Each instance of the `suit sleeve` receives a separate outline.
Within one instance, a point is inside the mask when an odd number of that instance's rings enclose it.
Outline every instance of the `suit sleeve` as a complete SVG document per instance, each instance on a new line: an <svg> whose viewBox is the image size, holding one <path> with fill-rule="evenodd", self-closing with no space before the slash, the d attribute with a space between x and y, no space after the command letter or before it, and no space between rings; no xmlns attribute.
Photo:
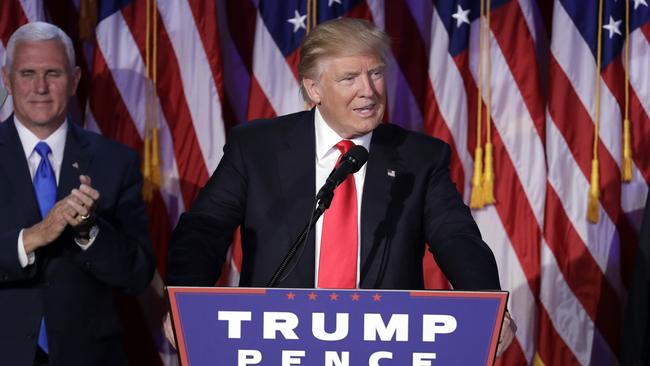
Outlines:
<svg viewBox="0 0 650 366"><path fill-rule="evenodd" d="M168 257L168 269L167 284L189 286L213 286L217 281L235 230L242 222L246 205L247 182L245 166L236 127L232 131L224 148L224 154L217 168L194 202L191 209L182 215L177 226L173 232Z"/></svg>
<svg viewBox="0 0 650 366"><path fill-rule="evenodd" d="M27 279L33 277L36 273L36 266L33 265L29 265L24 268L20 265L18 255L18 239L21 228L16 228L0 234L0 283Z"/></svg>
<svg viewBox="0 0 650 366"><path fill-rule="evenodd" d="M74 258L75 262L99 280L109 285L124 289L126 293L135 294L145 289L151 281L155 268L155 263L150 242L148 238L148 223L144 205L141 195L143 181L139 169L138 158L134 152L130 152L126 171L120 184L120 189L114 209L110 215L98 212L96 217L99 232L93 244L85 251L80 251Z"/></svg>
<svg viewBox="0 0 650 366"><path fill-rule="evenodd" d="M471 290L500 289L497 267L493 253L483 241L479 230L468 208L463 202L454 184L451 180L449 171L450 151L449 146L445 144L439 159L430 172L424 212L424 225L426 238L430 244L430 249L437 263L455 289Z"/></svg>

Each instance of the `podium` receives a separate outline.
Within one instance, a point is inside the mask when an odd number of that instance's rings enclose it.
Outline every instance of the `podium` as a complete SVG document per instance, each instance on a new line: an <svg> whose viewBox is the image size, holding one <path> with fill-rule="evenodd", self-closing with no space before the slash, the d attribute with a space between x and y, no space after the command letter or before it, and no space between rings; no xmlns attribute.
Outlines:
<svg viewBox="0 0 650 366"><path fill-rule="evenodd" d="M436 291L288 289L167 287L180 360L185 366L222 365L235 366L256 365L290 366L294 365L323 366L372 366L489 365L493 364L508 293L503 291L484 292Z"/></svg>

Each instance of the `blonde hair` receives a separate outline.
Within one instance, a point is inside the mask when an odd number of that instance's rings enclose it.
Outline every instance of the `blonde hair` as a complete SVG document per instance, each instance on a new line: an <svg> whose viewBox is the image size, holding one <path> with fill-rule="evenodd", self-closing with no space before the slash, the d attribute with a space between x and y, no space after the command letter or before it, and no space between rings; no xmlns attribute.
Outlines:
<svg viewBox="0 0 650 366"><path fill-rule="evenodd" d="M363 19L349 18L340 18L325 22L319 25L304 38L300 52L300 61L298 65L298 74L301 86L300 91L303 98L306 102L311 102L302 82L305 78L318 79L320 62L324 57L369 54L377 56L385 63L390 47L390 40L387 34L373 24Z"/></svg>

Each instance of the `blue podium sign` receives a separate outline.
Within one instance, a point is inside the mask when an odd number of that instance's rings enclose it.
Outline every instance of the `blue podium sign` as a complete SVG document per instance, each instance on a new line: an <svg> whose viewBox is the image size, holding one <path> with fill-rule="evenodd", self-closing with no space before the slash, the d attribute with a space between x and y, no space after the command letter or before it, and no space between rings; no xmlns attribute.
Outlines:
<svg viewBox="0 0 650 366"><path fill-rule="evenodd" d="M168 287L171 310L182 365L222 365L235 366L258 365L287 366L297 365L320 366L377 366L488 365L493 364L501 324L507 300L507 292L416 291L223 288L222 288Z"/></svg>

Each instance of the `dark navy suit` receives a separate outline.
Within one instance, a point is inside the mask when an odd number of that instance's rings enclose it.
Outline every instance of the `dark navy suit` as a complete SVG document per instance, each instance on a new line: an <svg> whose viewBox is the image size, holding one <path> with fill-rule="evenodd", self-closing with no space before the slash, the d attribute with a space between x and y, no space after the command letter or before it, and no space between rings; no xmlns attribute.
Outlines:
<svg viewBox="0 0 650 366"><path fill-rule="evenodd" d="M118 365L127 363L120 337L120 323L115 312L112 297L112 289L116 288L128 293L136 293L147 287L152 277L155 266L150 243L147 236L147 224L141 193L142 180L136 153L117 143L69 124L57 192L57 201L65 197L79 185L79 174L91 176L93 186L101 195L96 208L97 225L100 231L93 244L84 252L74 241L72 230L68 228L56 241L35 251L35 264L22 268L19 263L17 249L19 231L42 220L23 149L12 118L0 125L0 365L31 365L34 357L41 318L45 317L49 347L50 365Z"/></svg>
<svg viewBox="0 0 650 366"><path fill-rule="evenodd" d="M187 213L183 214L173 234L169 255L168 285L211 286L217 279L235 228L241 224L243 258L240 286L264 286L307 221L314 204L315 188L315 147L314 110L266 120L256 121L233 128L226 144L222 161ZM423 289L422 258L428 241L435 259L456 289L499 289L499 282L496 264L492 252L483 241L468 208L463 203L449 175L450 150L447 144L434 138L386 124L375 128L371 141L361 206L360 233L361 237L360 288ZM303 254L294 271L279 285L283 287L314 287L314 237L313 230Z"/></svg>

